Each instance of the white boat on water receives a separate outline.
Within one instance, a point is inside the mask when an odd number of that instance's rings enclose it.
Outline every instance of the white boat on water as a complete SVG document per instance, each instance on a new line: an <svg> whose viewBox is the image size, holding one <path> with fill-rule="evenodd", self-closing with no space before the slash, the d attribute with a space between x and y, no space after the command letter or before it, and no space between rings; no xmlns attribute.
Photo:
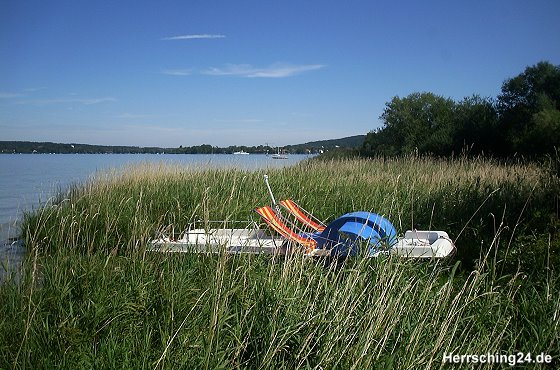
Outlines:
<svg viewBox="0 0 560 370"><path fill-rule="evenodd" d="M288 156L285 154L281 153L279 147L277 153L272 155L272 159L288 159Z"/></svg>
<svg viewBox="0 0 560 370"><path fill-rule="evenodd" d="M249 153L242 150L240 151L235 152L232 154L237 155L249 155Z"/></svg>

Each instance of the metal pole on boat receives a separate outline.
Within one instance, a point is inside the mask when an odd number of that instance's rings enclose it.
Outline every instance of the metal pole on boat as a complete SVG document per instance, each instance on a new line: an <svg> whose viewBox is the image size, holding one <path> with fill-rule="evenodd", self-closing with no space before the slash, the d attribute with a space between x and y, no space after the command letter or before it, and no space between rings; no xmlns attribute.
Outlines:
<svg viewBox="0 0 560 370"><path fill-rule="evenodd" d="M267 187L268 191L273 203L274 207L277 207L277 204L270 186L268 180L268 175L265 174L264 176L264 180Z"/></svg>

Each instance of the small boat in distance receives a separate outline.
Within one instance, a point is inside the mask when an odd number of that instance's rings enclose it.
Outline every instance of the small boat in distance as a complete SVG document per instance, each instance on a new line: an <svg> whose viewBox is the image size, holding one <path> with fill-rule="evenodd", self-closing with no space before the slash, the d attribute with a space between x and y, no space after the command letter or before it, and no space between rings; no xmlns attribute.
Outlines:
<svg viewBox="0 0 560 370"><path fill-rule="evenodd" d="M278 147L278 151L277 153L272 155L272 159L288 159L288 156L286 154L282 154L281 155L280 150Z"/></svg>
<svg viewBox="0 0 560 370"><path fill-rule="evenodd" d="M232 154L237 155L248 155L249 153L242 150L240 151L235 152Z"/></svg>

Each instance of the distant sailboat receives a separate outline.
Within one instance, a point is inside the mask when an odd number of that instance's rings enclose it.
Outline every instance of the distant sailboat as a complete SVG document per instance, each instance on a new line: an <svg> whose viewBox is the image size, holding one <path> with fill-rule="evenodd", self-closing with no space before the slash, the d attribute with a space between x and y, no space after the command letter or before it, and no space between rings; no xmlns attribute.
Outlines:
<svg viewBox="0 0 560 370"><path fill-rule="evenodd" d="M288 159L288 156L285 154L281 154L280 152L280 148L278 148L278 152L277 153L272 155L272 159Z"/></svg>

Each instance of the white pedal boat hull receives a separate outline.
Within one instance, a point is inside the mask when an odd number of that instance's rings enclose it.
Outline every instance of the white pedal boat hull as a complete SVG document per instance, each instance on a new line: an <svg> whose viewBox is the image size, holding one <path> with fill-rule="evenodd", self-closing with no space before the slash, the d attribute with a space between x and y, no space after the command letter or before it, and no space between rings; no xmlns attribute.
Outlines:
<svg viewBox="0 0 560 370"><path fill-rule="evenodd" d="M397 243L393 245L391 249L387 251L377 252L373 257L385 254L395 254L402 257L415 258L424 258L428 259L437 258L444 258L453 255L456 249L455 245L446 232L440 231L416 231L407 230L403 238L398 239Z"/></svg>
<svg viewBox="0 0 560 370"><path fill-rule="evenodd" d="M207 253L216 253L223 250L227 253L272 254L286 254L289 249L283 238L272 237L262 230L240 229L213 229L209 230L199 229L194 229L186 232L180 239L174 240L167 238L162 238L152 241L148 250L166 252L184 252Z"/></svg>
<svg viewBox="0 0 560 370"><path fill-rule="evenodd" d="M263 230L241 229L212 229L207 231L203 229L194 229L186 232L180 239L174 240L167 238L162 238L152 241L149 246L149 250L163 252L217 253L221 251L232 254L272 254L285 255L295 250L300 250L296 245L293 249L286 239L279 237L273 237ZM455 246L445 231L409 231L388 250L377 252L369 257L378 257L382 255L395 254L402 257L413 258L443 258L451 256L455 251ZM316 249L306 254L310 256L330 256L330 250Z"/></svg>

